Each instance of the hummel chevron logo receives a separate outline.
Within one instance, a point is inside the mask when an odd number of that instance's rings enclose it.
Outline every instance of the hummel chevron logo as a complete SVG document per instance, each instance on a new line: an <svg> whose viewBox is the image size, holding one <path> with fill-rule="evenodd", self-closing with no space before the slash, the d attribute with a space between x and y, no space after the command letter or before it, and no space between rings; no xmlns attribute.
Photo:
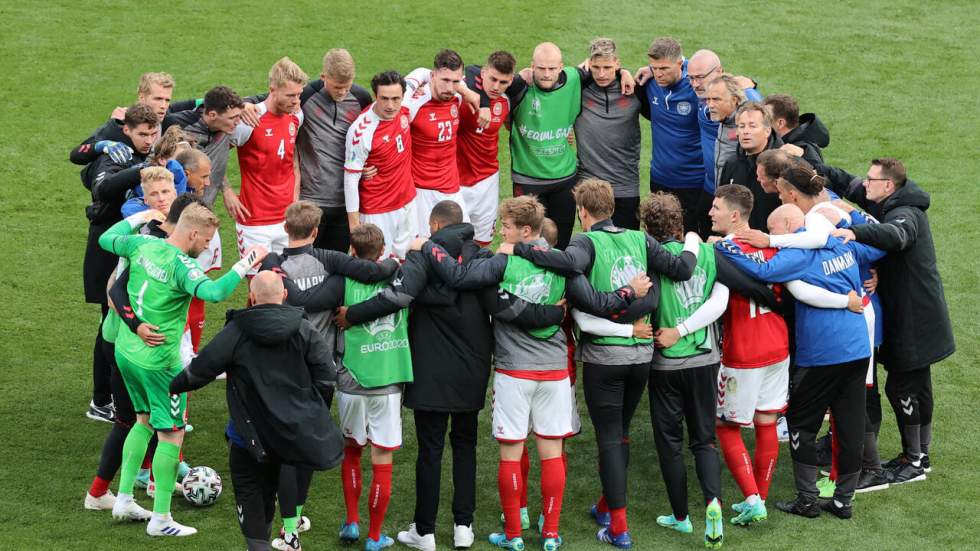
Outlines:
<svg viewBox="0 0 980 551"><path fill-rule="evenodd" d="M242 505L237 505L237 513L240 524L244 524L244 518L243 509Z"/></svg>
<svg viewBox="0 0 980 551"><path fill-rule="evenodd" d="M180 413L180 405L181 401L179 395L171 395L170 400L170 412L173 417L177 417Z"/></svg>
<svg viewBox="0 0 980 551"><path fill-rule="evenodd" d="M914 407L911 402L911 397L904 399L899 399L902 406L902 410L906 415L911 416L914 410Z"/></svg>
<svg viewBox="0 0 980 551"><path fill-rule="evenodd" d="M791 445L794 450L798 449L800 444L799 437L799 432L794 432L790 434L790 441Z"/></svg>

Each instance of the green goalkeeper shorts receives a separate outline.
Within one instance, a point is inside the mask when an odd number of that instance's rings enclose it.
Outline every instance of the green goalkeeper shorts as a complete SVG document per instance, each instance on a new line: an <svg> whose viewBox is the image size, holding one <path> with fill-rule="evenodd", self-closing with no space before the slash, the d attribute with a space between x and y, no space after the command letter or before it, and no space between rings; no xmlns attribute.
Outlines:
<svg viewBox="0 0 980 551"><path fill-rule="evenodd" d="M185 424L184 417L186 405L186 392L176 395L169 393L169 386L174 377L182 371L180 367L157 369L146 369L133 364L117 351L114 357L136 413L149 413L149 427L161 431L175 431L183 429Z"/></svg>

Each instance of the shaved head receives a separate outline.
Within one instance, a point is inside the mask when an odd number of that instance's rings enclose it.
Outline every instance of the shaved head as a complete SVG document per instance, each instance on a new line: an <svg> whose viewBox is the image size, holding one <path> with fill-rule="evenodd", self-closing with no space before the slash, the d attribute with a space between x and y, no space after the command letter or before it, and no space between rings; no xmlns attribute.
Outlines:
<svg viewBox="0 0 980 551"><path fill-rule="evenodd" d="M561 50L556 44L549 42L543 42L535 47L532 56L532 69L534 82L540 89L551 90L557 83L563 67Z"/></svg>
<svg viewBox="0 0 980 551"><path fill-rule="evenodd" d="M770 215L767 221L767 225L772 235L777 235L792 234L804 226L804 214L800 208L793 204L784 204L774 210Z"/></svg>
<svg viewBox="0 0 980 551"><path fill-rule="evenodd" d="M280 276L274 272L270 271L260 271L252 280L250 284L250 298L253 305L266 304L282 304L285 298L285 290Z"/></svg>

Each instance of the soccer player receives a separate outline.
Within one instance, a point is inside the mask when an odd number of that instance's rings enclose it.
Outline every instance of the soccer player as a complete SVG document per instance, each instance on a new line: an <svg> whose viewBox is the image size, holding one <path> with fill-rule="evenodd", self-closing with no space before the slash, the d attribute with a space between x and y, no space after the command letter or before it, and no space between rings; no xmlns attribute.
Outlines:
<svg viewBox="0 0 980 551"><path fill-rule="evenodd" d="M286 294L280 277L266 270L253 278L250 287L250 308L229 312L228 323L188 366L173 379L169 388L175 394L198 389L210 383L219 373L228 372L228 383L241 391L227 393L230 418L226 430L229 446L229 460L241 530L250 551L269 550L269 530L275 505L276 482L298 470L310 473L335 467L340 461L343 439L329 412L327 395L336 376L325 340L297 308L282 305ZM300 550L296 526L285 534L282 549Z"/></svg>
<svg viewBox="0 0 980 551"><path fill-rule="evenodd" d="M463 208L464 221L468 221L466 204L460 192L459 174L456 165L457 139L462 98L457 92L463 77L463 61L457 52L448 49L440 51L435 57L432 70L418 69L406 76L405 80L409 94L404 101L404 106L408 108L412 137L412 175L416 188L416 213L417 219L416 234L423 238L429 236L429 215L434 205L444 200L454 201Z"/></svg>
<svg viewBox="0 0 980 551"><path fill-rule="evenodd" d="M235 216L239 251L244 258L245 251L254 246L260 246L272 252L279 252L286 246L288 239L283 225L286 208L298 198L299 184L294 164L294 156L297 133L305 118L300 108L300 96L309 77L287 57L283 57L272 66L269 73L269 97L258 106L261 113L258 126L253 127L240 122L234 131L229 142L237 147L242 180L240 192L237 196L230 186L225 188L226 207ZM234 208L238 200L241 208Z"/></svg>
<svg viewBox="0 0 980 551"><path fill-rule="evenodd" d="M513 81L516 63L514 56L507 51L494 51L483 66L472 65L466 67L464 76L468 89L482 91L486 97L485 113L475 113L469 109L461 109L457 140L456 162L463 201L466 205L475 233L474 240L483 247L489 245L493 238L499 202L499 181L500 177L498 155L500 128L508 121L511 109L510 102L505 92Z"/></svg>
<svg viewBox="0 0 980 551"><path fill-rule="evenodd" d="M384 255L404 258L411 241L416 235L416 189L412 180L412 140L408 108L401 104L407 87L404 80L396 71L386 71L372 77L371 86L377 100L356 118L347 132L344 189L346 210L351 231L361 223L370 223L379 227L384 237ZM361 175L366 166L373 166L377 172L375 176L364 180Z"/></svg>
<svg viewBox="0 0 980 551"><path fill-rule="evenodd" d="M737 292L731 292L723 321L722 357L718 380L717 430L720 446L729 469L743 493L745 500L732 506L738 514L731 520L733 524L747 525L767 519L765 504L778 456L778 441L776 429L776 414L785 411L789 384L789 346L787 325L778 311L774 311ZM718 187L711 211L712 231L730 240L738 232L748 229L748 221L753 203L751 191L737 184ZM862 308L862 300L853 292L846 296L833 295L833 299L843 298L843 303L818 305L808 299L804 301L819 307L848 307L859 312ZM770 259L778 252L773 248L756 248L735 237L734 242L746 253L762 259ZM749 457L741 436L740 427L754 426L756 447L754 458ZM798 299L803 300L801 287L813 287L813 293L821 290L803 282L793 281L785 285Z"/></svg>
<svg viewBox="0 0 980 551"><path fill-rule="evenodd" d="M790 392L787 414L797 493L796 500L777 503L777 508L785 512L809 518L819 516L820 508L844 520L852 516L852 499L861 469L861 446L864 429L865 399L864 385L871 353L867 323L863 315L840 309L814 308L799 300L795 307L796 361L797 369ZM880 259L884 253L871 247L830 239L824 249L782 249L766 262L745 255L731 240L718 243L719 249L742 269L763 281L782 282L799 279L838 293L856 292L864 294L857 265ZM835 431L839 444L839 474L833 499L818 505L817 470L815 463L815 437L828 406L835 421ZM794 205L782 205L770 217L769 229L772 234L793 233L803 227L803 212Z"/></svg>
<svg viewBox="0 0 980 551"><path fill-rule="evenodd" d="M105 291L106 283L116 264L116 258L102 250L98 245L98 237L113 224L121 219L121 210L127 191L138 184L139 179L132 180L126 170L144 161L159 136L159 119L150 106L135 104L127 110L122 126L122 142L135 153L127 160L118 162L110 154L100 154L81 171L82 182L91 193L92 203L85 211L90 223L83 265L83 282L86 302L101 305L101 321L108 312ZM110 391L111 360L103 355L102 332L100 328L97 334L93 350L93 395L86 416L92 419L111 422L113 416Z"/></svg>
<svg viewBox="0 0 980 551"><path fill-rule="evenodd" d="M636 94L625 95L621 90L622 72L615 42L608 38L597 38L590 44L588 61L589 77L583 80L581 112L575 123L575 136L577 147L579 180L596 178L607 181L613 186L616 206L611 219L617 227L638 230L639 184L640 135L639 114L649 119L649 108L643 87L636 88Z"/></svg>
<svg viewBox="0 0 980 551"><path fill-rule="evenodd" d="M168 388L171 378L182 368L179 350L180 335L186 323L187 306L192 295L215 302L226 299L248 269L265 255L264 249L256 248L217 281L209 280L192 258L206 248L218 225L218 219L205 207L191 205L185 209L175 229L166 240L142 236L128 235L138 223L148 220L150 211L144 211L114 225L99 238L99 245L105 250L129 260L131 268L128 290L134 310L147 322L156 326L165 339L161 345L150 347L130 331L120 331L116 341L116 360L137 413L137 423L130 431L123 448L123 462L119 491L113 510L113 518L148 520L147 534L158 536L185 536L197 533L195 529L178 524L170 514L171 491L156 492L152 515L133 500L133 483L151 436L156 432L160 441L153 459L155 476L161 488L174 488L180 449L183 438L185 395L170 395Z"/></svg>

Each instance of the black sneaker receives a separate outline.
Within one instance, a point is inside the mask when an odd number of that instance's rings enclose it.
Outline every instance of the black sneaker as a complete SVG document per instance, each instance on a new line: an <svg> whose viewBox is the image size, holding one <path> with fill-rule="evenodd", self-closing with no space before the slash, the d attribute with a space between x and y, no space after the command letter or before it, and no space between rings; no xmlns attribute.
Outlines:
<svg viewBox="0 0 980 551"><path fill-rule="evenodd" d="M883 469L863 469L859 477L855 493L862 493L887 489L889 488L890 479Z"/></svg>
<svg viewBox="0 0 980 551"><path fill-rule="evenodd" d="M110 423L114 423L115 413L112 403L102 406L97 406L94 402L90 402L89 408L85 415L90 419Z"/></svg>
<svg viewBox="0 0 980 551"><path fill-rule="evenodd" d="M852 505L844 505L839 501L835 499L830 499L820 503L820 508L825 511L843 520L847 520L851 518L853 514Z"/></svg>
<svg viewBox="0 0 980 551"><path fill-rule="evenodd" d="M927 453L923 453L920 458L921 464L925 473L931 473L932 471L929 456Z"/></svg>
<svg viewBox="0 0 980 551"><path fill-rule="evenodd" d="M906 459L903 453L899 453L895 458L886 462L881 463L881 466L884 470L889 471L897 467L901 463Z"/></svg>
<svg viewBox="0 0 980 551"><path fill-rule="evenodd" d="M916 466L907 461L903 461L893 469L888 470L888 475L892 484L903 484L909 482L920 481L926 479L926 475L922 466Z"/></svg>
<svg viewBox="0 0 980 551"><path fill-rule="evenodd" d="M820 507L817 500L798 495L796 499L788 502L782 501L776 503L776 507L783 512L800 516L807 518L817 518L820 514Z"/></svg>
<svg viewBox="0 0 980 551"><path fill-rule="evenodd" d="M816 465L821 466L831 465L832 461L832 437L830 432L816 440Z"/></svg>

